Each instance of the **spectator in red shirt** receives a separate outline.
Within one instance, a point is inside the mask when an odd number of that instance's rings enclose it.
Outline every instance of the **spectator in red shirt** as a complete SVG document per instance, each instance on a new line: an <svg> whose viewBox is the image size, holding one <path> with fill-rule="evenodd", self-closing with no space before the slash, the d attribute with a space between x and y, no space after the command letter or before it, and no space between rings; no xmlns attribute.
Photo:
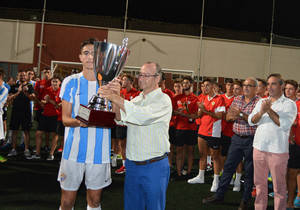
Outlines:
<svg viewBox="0 0 300 210"><path fill-rule="evenodd" d="M176 96L182 94L182 80L180 79L175 79L174 82L173 86L174 92L174 96Z"/></svg>
<svg viewBox="0 0 300 210"><path fill-rule="evenodd" d="M173 114L170 123L169 134L170 148L170 152L168 156L169 160L170 167L172 168L173 164L173 161L175 153L175 144L174 146L176 131L176 116L174 115ZM178 95L182 94L182 81L181 79L177 79L175 80L174 81L173 88L175 92L174 96L172 99L172 104L173 110L175 105L174 97Z"/></svg>
<svg viewBox="0 0 300 210"><path fill-rule="evenodd" d="M60 86L61 82L59 78L58 77L54 77L49 81L51 82L51 86L45 89L44 93L44 97L41 101L43 105L44 108L42 114L42 120L41 120L39 125L40 131L47 133L49 133L52 137L53 139L56 134L57 124L57 110L56 98L58 95L60 91ZM36 154L32 155L32 159L41 159L40 155L42 140L41 136L40 134L36 140Z"/></svg>
<svg viewBox="0 0 300 210"><path fill-rule="evenodd" d="M42 114L44 107L44 103L42 103L42 100L44 100L45 92L47 88L51 86L51 82L52 74L50 69L46 67L46 68L43 69L42 74L42 80L37 81L34 88L36 97L35 98L34 111L35 109L35 119L38 123L38 125L35 136L37 140L38 139L41 139L37 141L41 141L43 133L46 137L46 143L45 149L48 150L49 150L49 133L45 133L40 124L44 122L41 122L44 120ZM38 151L38 155L40 152L41 151Z"/></svg>
<svg viewBox="0 0 300 210"><path fill-rule="evenodd" d="M233 122L230 122L226 121L226 115L223 115L222 124L222 129L221 148L221 168L223 169L224 164L228 151L231 141L231 137L233 136L233 132L232 130L233 126ZM220 96L223 97L225 104L226 112L226 114L230 106L234 99L233 90L233 80L231 79L227 79L225 82L225 86L226 92Z"/></svg>
<svg viewBox="0 0 300 210"><path fill-rule="evenodd" d="M297 204L300 205L300 183L298 183L298 194L295 198L295 194L297 182L297 176L300 176L300 101L298 100L297 99L296 94L298 86L298 83L294 80L286 80L285 83L285 90L284 92L286 97L296 102L297 108L297 116L295 121L291 129L289 141L290 142L289 147L289 158L288 162L287 181L288 196L287 203L287 208L294 208L294 198L295 200L295 208L296 207L298 207Z"/></svg>
<svg viewBox="0 0 300 210"><path fill-rule="evenodd" d="M222 164L221 168L223 169L227 154L228 154L228 150L231 143L231 139L234 134L233 129L233 122L226 121L226 115L224 115L224 117L222 121L222 128L221 149L221 164ZM225 102L226 114L234 99L233 88L234 84L232 79L227 79L225 85L226 83L226 93L222 95L223 98ZM236 173L235 179L232 180L233 186L234 184L233 191L240 191L240 181L242 174L242 162L241 162L238 167Z"/></svg>
<svg viewBox="0 0 300 210"><path fill-rule="evenodd" d="M51 147L47 160L54 160L54 153L60 136L61 138L61 148L63 148L64 127L64 126L62 122L62 113L61 100L59 96L60 92L61 79L59 76L55 76L51 79L51 84L53 85L46 90L50 92L45 96L45 103L46 101L45 110L47 109L47 105L51 106L51 109L55 108L57 119L55 133L56 134L52 133L52 140Z"/></svg>
<svg viewBox="0 0 300 210"><path fill-rule="evenodd" d="M199 167L199 174L195 177L187 181L192 184L200 183L204 183L204 173L206 168L207 160L207 151L210 150L210 153L214 162L214 178L211 189L212 193L216 191L218 187L220 172L221 171L220 164L220 149L221 127L221 120L223 115L225 111L225 106L224 99L220 95L216 95L213 88L213 82L208 79L203 81L205 88L205 94L207 95L202 103L199 103L199 110L198 115L200 116L201 120L198 132L198 145L200 154Z"/></svg>
<svg viewBox="0 0 300 210"><path fill-rule="evenodd" d="M119 147L117 147L121 150L122 158L122 166L114 172L117 174L121 174L125 173L126 169L125 167L126 153L126 143L127 131L127 127L118 125L116 127L116 138L118 143L115 145L119 145ZM129 101L139 95L140 91L136 90L133 86L133 83L134 79L131 75L125 74L121 76L121 86L122 88L120 92L121 97ZM118 151L116 152L114 148L115 155L114 153L113 160L111 161L116 161L116 155Z"/></svg>
<svg viewBox="0 0 300 210"><path fill-rule="evenodd" d="M176 117L176 131L174 144L176 147L176 155L177 175L175 179L183 179L182 173L184 162L184 156L183 158L184 150L184 145L186 145L188 158L187 178L191 178L191 172L193 163L193 159L194 147L197 143L197 126L194 120L197 118L198 104L197 106L198 98L191 91L191 89L193 82L192 78L187 76L183 78L182 85L183 89L183 93L174 97L174 110L173 112Z"/></svg>

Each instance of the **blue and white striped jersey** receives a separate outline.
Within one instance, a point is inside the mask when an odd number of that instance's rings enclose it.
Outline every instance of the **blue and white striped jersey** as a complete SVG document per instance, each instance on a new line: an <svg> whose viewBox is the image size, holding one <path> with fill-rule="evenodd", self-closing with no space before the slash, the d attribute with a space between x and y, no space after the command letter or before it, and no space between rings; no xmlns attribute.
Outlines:
<svg viewBox="0 0 300 210"><path fill-rule="evenodd" d="M111 133L110 129L105 128L87 127L88 128L80 127L65 127L63 158L66 159L71 160L82 163L93 163L95 164L110 163ZM60 98L72 104L72 118L76 118L80 104L87 105L91 97L96 94L99 87L98 83L95 81L89 81L84 77L82 73L69 76L65 78L62 84L60 94Z"/></svg>
<svg viewBox="0 0 300 210"><path fill-rule="evenodd" d="M3 112L3 107L6 102L8 95L8 89L5 87L4 82L3 83L0 87L0 113L2 116Z"/></svg>

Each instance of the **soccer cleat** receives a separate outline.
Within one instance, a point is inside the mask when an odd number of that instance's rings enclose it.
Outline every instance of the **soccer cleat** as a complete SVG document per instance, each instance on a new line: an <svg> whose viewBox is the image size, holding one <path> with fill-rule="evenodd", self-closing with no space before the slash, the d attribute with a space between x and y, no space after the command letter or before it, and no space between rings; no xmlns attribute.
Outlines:
<svg viewBox="0 0 300 210"><path fill-rule="evenodd" d="M124 174L126 171L125 166L122 166L114 172L117 174Z"/></svg>
<svg viewBox="0 0 300 210"><path fill-rule="evenodd" d="M190 184L202 184L206 181L204 181L204 176L200 177L198 174L197 176L193 178L188 180L187 182Z"/></svg>

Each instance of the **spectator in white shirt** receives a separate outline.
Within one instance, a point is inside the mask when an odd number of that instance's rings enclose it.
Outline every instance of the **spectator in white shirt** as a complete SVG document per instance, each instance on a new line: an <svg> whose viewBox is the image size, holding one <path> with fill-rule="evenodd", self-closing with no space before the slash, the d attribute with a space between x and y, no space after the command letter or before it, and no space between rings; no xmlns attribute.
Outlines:
<svg viewBox="0 0 300 210"><path fill-rule="evenodd" d="M161 210L165 209L166 197L166 192L169 180L170 170L167 154L169 151L170 146L168 133L169 125L172 113L172 107L171 100L168 95L164 94L159 87L159 82L161 78L161 69L158 64L151 62L147 62L141 68L138 79L139 87L143 90L141 94L130 101L126 100L119 96L120 86L118 82L114 81L110 83L106 86L102 86L99 92L101 97L104 97L112 101L117 120L121 120L127 127L126 162L125 161L126 169L124 196L124 210L130 210L134 209L143 210Z"/></svg>
<svg viewBox="0 0 300 210"><path fill-rule="evenodd" d="M273 180L274 196L274 209L279 210L286 209L286 180L285 180L289 155L289 144L288 140L291 127L296 117L297 111L295 102L285 97L283 93L284 82L280 74L270 74L267 79L267 86L269 94L269 98L263 99L260 100L248 118L249 126L258 125L254 138L253 146L254 176L254 183L256 187L256 191L255 210L265 210L267 207L267 202L268 198L267 196L268 190L267 181L268 173L270 170Z"/></svg>

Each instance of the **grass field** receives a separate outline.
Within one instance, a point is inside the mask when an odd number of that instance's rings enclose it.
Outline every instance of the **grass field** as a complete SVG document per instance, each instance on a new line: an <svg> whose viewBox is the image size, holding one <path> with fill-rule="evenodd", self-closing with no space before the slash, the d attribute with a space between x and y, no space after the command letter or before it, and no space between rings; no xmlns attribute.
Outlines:
<svg viewBox="0 0 300 210"><path fill-rule="evenodd" d="M56 180L59 164L58 160L49 162L44 160L36 161L28 161L19 156L20 157L9 159L7 162L0 164L0 172L1 176L0 189L0 209L10 210L15 209L21 210L54 209L58 209L60 197L60 189L59 184ZM167 209L176 209L180 210L187 209L220 209L221 206L203 206L201 203L202 198L208 195L210 184L194 185L190 185L183 181L174 181L169 184L167 199ZM105 189L103 196L102 207L105 209L115 210L122 209L123 203L123 189L124 175L113 175L113 181L112 185ZM230 209L237 209L240 199L240 193L229 192L226 198L226 204L221 208ZM86 209L85 192L85 187L82 185L78 193L78 197L76 202L75 209ZM211 184L211 179L209 175L206 182Z"/></svg>
<svg viewBox="0 0 300 210"><path fill-rule="evenodd" d="M59 184L56 180L59 166L59 160L50 161L42 160L25 160L21 154L14 158L10 158L6 163L0 163L0 210L47 210L58 209L60 201L60 189ZM230 187L226 195L224 204L214 205L203 205L201 201L205 197L210 194L209 190L211 186L212 178L211 173L206 173L206 184L201 184L191 185L184 181L170 181L167 193L167 199L166 210L194 210L203 209L214 210L221 209L226 210L237 209L241 198L241 193L236 192L232 192L232 187ZM123 209L123 193L124 175L117 175L112 172L112 177L113 181L111 185L105 189L102 199L102 209L117 210ZM86 209L85 186L81 185L76 199L75 209ZM269 209L273 209L273 199L269 199ZM6 154L2 152L1 155Z"/></svg>
<svg viewBox="0 0 300 210"><path fill-rule="evenodd" d="M57 181L57 176L59 165L59 154L56 154L56 160L50 161L45 160L47 154L42 153L43 160L25 160L20 150L18 157L10 158L5 162L0 164L0 210L51 210L58 209L60 202L60 187ZM167 197L166 210L220 210L230 210L237 209L239 205L241 197L241 193L237 192L232 192L232 185L229 189L225 197L225 203L217 205L202 205L202 199L209 195L212 181L212 173L208 172L205 177L206 184L189 185L186 181L170 181L167 193ZM115 175L112 168L112 183L109 187L105 188L102 198L102 210L119 210L123 209L123 193L124 175ZM79 189L75 206L75 210L86 210L85 186L81 185ZM198 169L198 160L195 159L194 173L196 174ZM34 145L34 132L34 128L31 133L31 144ZM269 205L268 209L273 209L273 199L269 199ZM0 151L0 155L6 156L7 151ZM195 149L195 157L198 157L197 149ZM117 163L120 167L121 162Z"/></svg>

